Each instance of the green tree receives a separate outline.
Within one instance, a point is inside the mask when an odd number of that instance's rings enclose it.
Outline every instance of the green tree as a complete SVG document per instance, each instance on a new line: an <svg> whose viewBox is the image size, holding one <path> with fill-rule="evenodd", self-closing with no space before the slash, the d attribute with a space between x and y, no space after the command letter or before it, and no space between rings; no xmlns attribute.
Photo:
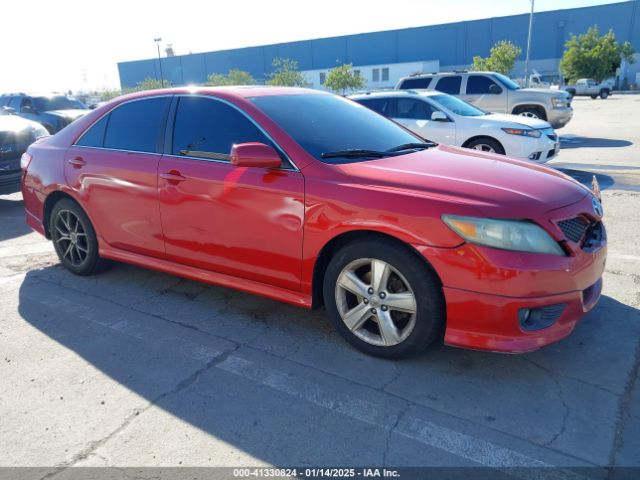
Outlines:
<svg viewBox="0 0 640 480"><path fill-rule="evenodd" d="M355 90L363 88L366 86L366 80L359 72L357 73L352 70L352 63L337 66L329 71L326 77L324 85L335 92L338 92L344 95L349 90Z"/></svg>
<svg viewBox="0 0 640 480"><path fill-rule="evenodd" d="M119 96L123 93L121 90L115 89L104 89L96 94L100 97L102 101L107 101Z"/></svg>
<svg viewBox="0 0 640 480"><path fill-rule="evenodd" d="M147 77L142 81L138 82L134 88L129 91L138 91L158 89L171 87L172 85L170 81L165 79L163 83L159 80L151 77Z"/></svg>
<svg viewBox="0 0 640 480"><path fill-rule="evenodd" d="M207 85L214 86L241 85L254 85L256 82L252 75L246 71L238 69L230 69L227 75L215 73L208 76L207 81Z"/></svg>
<svg viewBox="0 0 640 480"><path fill-rule="evenodd" d="M633 46L628 42L621 44L617 41L612 30L601 36L598 27L594 25L588 29L586 33L579 35L573 35L565 44L565 51L560 63L560 68L568 83L574 82L580 78L592 78L599 82L615 74L623 59L631 64L635 62Z"/></svg>
<svg viewBox="0 0 640 480"><path fill-rule="evenodd" d="M511 42L506 40L502 40L494 45L490 51L490 55L485 58L478 56L473 56L473 64L471 70L476 71L493 71L507 75L510 73L514 66L516 60L522 52L521 48Z"/></svg>
<svg viewBox="0 0 640 480"><path fill-rule="evenodd" d="M268 74L267 85L280 86L297 86L302 87L307 85L307 82L303 74L298 71L298 62L287 58L274 58L272 65L274 69L272 73Z"/></svg>

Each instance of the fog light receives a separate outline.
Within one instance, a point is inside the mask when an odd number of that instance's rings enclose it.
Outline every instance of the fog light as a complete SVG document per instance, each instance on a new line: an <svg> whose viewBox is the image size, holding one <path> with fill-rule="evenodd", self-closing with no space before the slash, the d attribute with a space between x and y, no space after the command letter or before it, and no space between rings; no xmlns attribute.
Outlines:
<svg viewBox="0 0 640 480"><path fill-rule="evenodd" d="M566 304L555 304L541 307L529 308L523 308L518 311L518 318L521 329L525 331L535 331L550 327L559 319L565 308Z"/></svg>

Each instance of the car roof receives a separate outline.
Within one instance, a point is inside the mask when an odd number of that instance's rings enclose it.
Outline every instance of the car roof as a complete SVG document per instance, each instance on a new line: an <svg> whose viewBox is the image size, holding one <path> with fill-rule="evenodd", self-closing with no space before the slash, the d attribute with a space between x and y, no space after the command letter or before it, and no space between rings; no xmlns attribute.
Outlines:
<svg viewBox="0 0 640 480"><path fill-rule="evenodd" d="M221 94L243 98L248 98L268 96L303 95L307 94L324 95L330 95L326 92L306 88L296 87L288 87L257 85L249 86L225 86L217 87L195 86L177 87L142 91L129 94L117 98L120 100L128 100L147 97L163 95L188 94L211 95Z"/></svg>
<svg viewBox="0 0 640 480"><path fill-rule="evenodd" d="M429 97L439 95L444 95L444 93L436 90L407 89L409 90L386 90L365 92L351 95L348 98L355 99L378 98L383 97L397 97L416 96Z"/></svg>

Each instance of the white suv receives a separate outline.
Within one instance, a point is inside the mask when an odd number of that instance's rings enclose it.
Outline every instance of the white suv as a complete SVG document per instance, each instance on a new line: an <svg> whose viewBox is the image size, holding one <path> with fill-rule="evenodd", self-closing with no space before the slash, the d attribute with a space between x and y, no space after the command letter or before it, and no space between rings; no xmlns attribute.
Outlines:
<svg viewBox="0 0 640 480"><path fill-rule="evenodd" d="M558 136L548 122L542 120L507 114L496 114L487 112L450 95L435 91L382 91L355 95L349 98L401 124L426 139L439 143L508 155L538 163L545 163L557 155L559 148Z"/></svg>
<svg viewBox="0 0 640 480"><path fill-rule="evenodd" d="M456 96L485 110L501 113L508 113L546 120L555 128L560 128L566 125L572 117L571 98L568 92L556 90L527 88L523 89L506 76L495 72L453 72L445 73L418 74L408 77L401 78L395 88L400 89L422 89L435 90Z"/></svg>

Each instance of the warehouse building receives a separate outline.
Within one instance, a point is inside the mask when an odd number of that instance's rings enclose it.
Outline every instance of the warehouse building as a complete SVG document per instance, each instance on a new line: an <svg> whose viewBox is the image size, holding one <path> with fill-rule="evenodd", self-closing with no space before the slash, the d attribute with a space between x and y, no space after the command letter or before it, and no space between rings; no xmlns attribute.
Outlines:
<svg viewBox="0 0 640 480"><path fill-rule="evenodd" d="M130 88L146 78L160 79L160 61L163 77L175 85L204 84L210 73L225 73L234 68L247 71L260 82L264 81L272 70L273 59L279 57L295 60L311 86L321 89L327 72L337 64L350 63L366 78L368 88L392 87L400 77L412 73L463 69L469 67L475 55L487 56L491 47L500 40L509 40L521 47L523 52L512 73L514 77L522 76L524 71L524 53L526 48L529 14L518 15L420 27L308 40L236 49L124 62L118 64L121 88ZM565 41L572 35L584 33L590 26L597 24L602 34L612 28L619 42L629 41L640 52L640 0L633 0L599 6L559 10L536 13L533 32L530 67L540 73L543 79L551 82L559 80L559 62L563 54ZM640 61L632 65L623 65L618 79L626 84L640 84Z"/></svg>

